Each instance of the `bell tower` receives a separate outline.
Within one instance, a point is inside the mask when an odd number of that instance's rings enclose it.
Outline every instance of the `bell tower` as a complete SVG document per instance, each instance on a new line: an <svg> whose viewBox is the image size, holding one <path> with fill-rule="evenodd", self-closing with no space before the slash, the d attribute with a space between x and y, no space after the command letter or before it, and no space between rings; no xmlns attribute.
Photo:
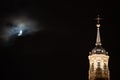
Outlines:
<svg viewBox="0 0 120 80"><path fill-rule="evenodd" d="M109 59L108 52L106 52L106 50L100 45L102 45L100 35L100 25L101 27L100 23L101 17L100 19L99 14L97 18L96 17L97 22L97 26L96 24L97 30L97 35L96 39L95 48L90 52L88 57L89 61L89 77L88 75L89 80L110 80L110 74L108 64Z"/></svg>

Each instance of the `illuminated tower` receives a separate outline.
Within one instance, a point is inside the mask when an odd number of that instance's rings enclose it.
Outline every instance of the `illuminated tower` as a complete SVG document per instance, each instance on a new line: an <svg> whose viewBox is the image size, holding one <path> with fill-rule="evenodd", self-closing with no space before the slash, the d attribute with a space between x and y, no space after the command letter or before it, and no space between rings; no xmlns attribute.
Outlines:
<svg viewBox="0 0 120 80"><path fill-rule="evenodd" d="M105 52L107 51L103 48L102 48L101 44L102 46L101 42L100 33L100 25L101 27L100 23L101 17L100 19L99 15L97 19L96 17L97 23L96 27L97 25L97 31L96 44L94 45L96 45L94 49L90 52L88 57L89 59L89 77L88 75L89 79L90 80L110 80L110 75L109 77L110 74L108 64L109 59L108 52Z"/></svg>

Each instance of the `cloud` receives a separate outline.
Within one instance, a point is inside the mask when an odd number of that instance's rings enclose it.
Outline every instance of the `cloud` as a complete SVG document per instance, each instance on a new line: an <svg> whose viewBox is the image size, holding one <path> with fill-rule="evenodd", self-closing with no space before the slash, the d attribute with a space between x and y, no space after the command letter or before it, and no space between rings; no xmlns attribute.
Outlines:
<svg viewBox="0 0 120 80"><path fill-rule="evenodd" d="M43 29L42 28L41 26L40 28L40 24L39 26L38 21L29 17L24 15L25 16L21 15L23 16L13 16L7 19L4 23L2 30L2 35L1 36L2 40L7 42L11 40L17 38L15 37L30 35L35 33Z"/></svg>

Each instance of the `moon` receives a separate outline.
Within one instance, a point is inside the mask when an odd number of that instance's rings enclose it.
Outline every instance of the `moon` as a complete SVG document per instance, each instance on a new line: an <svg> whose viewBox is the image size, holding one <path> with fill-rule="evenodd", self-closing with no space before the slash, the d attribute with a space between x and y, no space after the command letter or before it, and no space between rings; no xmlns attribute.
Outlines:
<svg viewBox="0 0 120 80"><path fill-rule="evenodd" d="M18 36L22 36L23 31L21 29L18 34Z"/></svg>

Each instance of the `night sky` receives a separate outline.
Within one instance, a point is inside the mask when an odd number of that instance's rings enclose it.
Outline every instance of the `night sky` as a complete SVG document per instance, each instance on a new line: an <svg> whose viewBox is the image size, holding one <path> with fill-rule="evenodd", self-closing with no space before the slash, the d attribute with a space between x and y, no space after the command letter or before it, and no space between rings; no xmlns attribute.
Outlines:
<svg viewBox="0 0 120 80"><path fill-rule="evenodd" d="M98 14L103 18L101 22L101 35L103 47L109 52L110 59L109 63L110 73L111 80L119 80L119 74L120 70L119 69L120 65L119 62L120 58L118 50L118 41L119 35L118 30L119 25L120 13L120 7L118 2L106 1L100 1L96 0L94 1L68 0L69 1L63 0L47 0L49 1L41 0L0 0L0 29L4 28L3 24L4 25L8 25L10 23L6 22L7 18L15 16L16 17L21 15L25 16L29 16L29 19L33 19L38 22L38 27L39 29L44 28L32 34L27 34L27 35L14 38L12 36L9 42L4 42L1 38L0 41L0 80L88 80L88 73L89 65L88 56L90 51L95 47L96 33L96 21L93 19L96 18ZM2 34L0 31L0 35Z"/></svg>

